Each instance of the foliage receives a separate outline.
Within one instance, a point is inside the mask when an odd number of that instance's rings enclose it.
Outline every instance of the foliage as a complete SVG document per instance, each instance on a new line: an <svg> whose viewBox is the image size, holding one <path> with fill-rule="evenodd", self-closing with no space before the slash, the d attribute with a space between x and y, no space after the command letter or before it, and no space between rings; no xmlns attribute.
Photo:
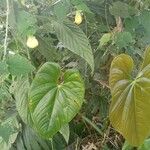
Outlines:
<svg viewBox="0 0 150 150"><path fill-rule="evenodd" d="M72 119L77 113L81 107L81 106L83 102L84 94L84 85L79 73L74 70L68 70L64 72L61 72L61 69L59 65L54 63L45 63L40 69L37 73L31 85L31 87L29 91L29 108L33 125L39 134L44 137L49 139L50 138L55 134L66 124L72 120Z"/></svg>
<svg viewBox="0 0 150 150"><path fill-rule="evenodd" d="M0 148L7 150L30 149L35 150L40 149L54 150L67 149L101 149L105 150L128 149L134 149L136 145L138 150L143 150L149 147L149 128L150 124L149 99L149 78L150 48L146 49L145 54L144 53L145 48L150 44L150 5L149 0L138 1L136 0L59 0L1 0L0 11Z"/></svg>
<svg viewBox="0 0 150 150"><path fill-rule="evenodd" d="M149 136L150 131L149 124L150 124L149 119L150 115L149 106L149 92L150 94L149 87L149 78L150 80L149 73L149 69L150 63L149 65L150 60L149 56L150 52L150 48L147 48L141 69L140 70L136 77L132 77L131 74L133 70L133 62L132 58L127 55L123 54L120 55L115 58L112 62L110 72L110 85L112 97L112 102L110 108L110 120L112 124L118 131L122 133L124 137L128 140L131 145L137 146L142 144L145 138Z"/></svg>

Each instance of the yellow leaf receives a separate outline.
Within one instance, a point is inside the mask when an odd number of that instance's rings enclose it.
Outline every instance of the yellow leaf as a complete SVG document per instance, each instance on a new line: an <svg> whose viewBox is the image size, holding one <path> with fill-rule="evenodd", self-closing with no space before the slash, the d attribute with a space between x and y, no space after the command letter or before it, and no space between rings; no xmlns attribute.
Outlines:
<svg viewBox="0 0 150 150"><path fill-rule="evenodd" d="M134 146L138 146L142 144L146 138L150 135L150 57L149 59L150 53L150 48L146 48L145 54L142 67L141 69L135 78L132 77L133 65L133 61L131 57L125 54L122 54L116 57L112 62L110 70L109 84L110 84L112 99L110 107L109 114L110 121L113 127L124 136L124 137L130 144Z"/></svg>

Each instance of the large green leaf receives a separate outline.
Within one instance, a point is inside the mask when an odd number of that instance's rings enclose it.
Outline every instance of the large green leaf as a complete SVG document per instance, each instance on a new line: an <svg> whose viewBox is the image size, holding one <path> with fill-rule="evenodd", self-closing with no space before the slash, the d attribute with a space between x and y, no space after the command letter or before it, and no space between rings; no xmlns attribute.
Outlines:
<svg viewBox="0 0 150 150"><path fill-rule="evenodd" d="M93 73L94 67L94 62L92 50L89 42L86 36L82 30L80 28L69 21L59 22L54 21L53 24L54 24L54 28L56 32L58 39L63 43L64 47L68 48L69 50L78 55L87 61L91 68Z"/></svg>
<svg viewBox="0 0 150 150"><path fill-rule="evenodd" d="M150 48L147 48L146 52L145 53L144 61L140 71L135 78L132 78L131 73L133 69L133 61L131 57L127 55L123 54L120 55L116 57L113 61L111 65L110 74L110 79L109 79L112 97L112 100L110 108L110 115L109 113L111 123L116 129L118 131L124 136L131 145L136 146L140 145L149 134L150 136L150 62L150 57L146 57L150 55Z"/></svg>
<svg viewBox="0 0 150 150"><path fill-rule="evenodd" d="M84 96L84 85L82 80L78 71L72 70L68 70L64 72L61 72L61 67L57 64L48 62L43 65L37 73L31 85L31 88L29 94L29 106L32 122L33 120L33 126L37 131L40 135L46 138L50 138L55 134L66 124L73 119L73 118L78 112L83 102Z"/></svg>

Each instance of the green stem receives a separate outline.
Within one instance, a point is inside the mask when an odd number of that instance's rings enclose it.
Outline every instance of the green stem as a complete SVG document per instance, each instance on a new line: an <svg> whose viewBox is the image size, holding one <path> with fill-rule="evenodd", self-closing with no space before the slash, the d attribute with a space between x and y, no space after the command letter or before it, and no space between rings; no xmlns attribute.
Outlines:
<svg viewBox="0 0 150 150"><path fill-rule="evenodd" d="M7 53L7 45L8 31L8 23L9 9L9 0L6 0L6 4L7 8L6 13L6 27L5 34L4 45L4 49L3 60L5 60Z"/></svg>
<svg viewBox="0 0 150 150"><path fill-rule="evenodd" d="M82 119L88 123L90 125L102 136L103 136L103 132L99 129L97 125L95 124L90 120L86 117L84 116L82 116Z"/></svg>
<svg viewBox="0 0 150 150"><path fill-rule="evenodd" d="M52 150L54 150L53 143L53 139L50 139L51 143Z"/></svg>

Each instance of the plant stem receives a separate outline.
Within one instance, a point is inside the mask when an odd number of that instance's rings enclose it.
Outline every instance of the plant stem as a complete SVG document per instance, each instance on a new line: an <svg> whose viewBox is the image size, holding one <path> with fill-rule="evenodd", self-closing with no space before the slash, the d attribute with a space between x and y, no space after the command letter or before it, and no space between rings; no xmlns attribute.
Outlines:
<svg viewBox="0 0 150 150"><path fill-rule="evenodd" d="M9 0L6 0L7 9L6 12L6 27L5 34L4 45L4 49L3 60L5 60L7 53L7 45L8 31L8 22L9 8Z"/></svg>
<svg viewBox="0 0 150 150"><path fill-rule="evenodd" d="M51 143L52 150L54 150L53 143L53 139L50 139Z"/></svg>
<svg viewBox="0 0 150 150"><path fill-rule="evenodd" d="M82 116L83 121L84 120L90 125L102 136L103 136L103 132L99 129L97 125L95 124L90 120L86 117L84 116Z"/></svg>

